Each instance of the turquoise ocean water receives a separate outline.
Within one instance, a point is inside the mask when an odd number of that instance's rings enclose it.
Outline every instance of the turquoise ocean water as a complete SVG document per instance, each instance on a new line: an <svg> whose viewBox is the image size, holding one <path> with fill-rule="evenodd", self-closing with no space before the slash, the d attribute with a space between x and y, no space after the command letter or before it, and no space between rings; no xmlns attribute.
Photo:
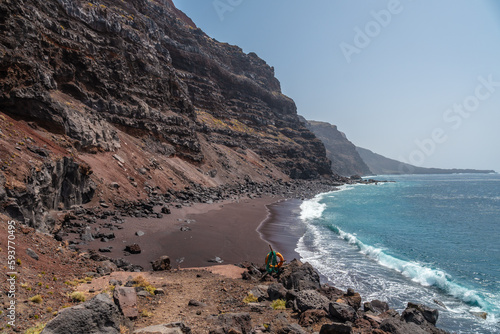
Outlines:
<svg viewBox="0 0 500 334"><path fill-rule="evenodd" d="M439 310L438 327L457 333L500 333L500 174L457 174L449 175L377 176L377 179L389 179L397 182L366 185L348 185L335 192L320 195L301 204L300 216L305 232L298 242L296 250L302 260L310 262L335 286L346 289L350 287L361 293L365 301L376 299L387 301L391 307L401 312L409 301L426 304ZM479 317L482 312L487 314L485 320Z"/></svg>

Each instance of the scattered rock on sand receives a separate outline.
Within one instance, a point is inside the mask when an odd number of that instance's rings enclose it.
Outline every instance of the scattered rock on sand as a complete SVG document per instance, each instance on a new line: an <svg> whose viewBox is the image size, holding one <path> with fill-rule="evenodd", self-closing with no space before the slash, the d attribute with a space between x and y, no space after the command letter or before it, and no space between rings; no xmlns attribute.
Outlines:
<svg viewBox="0 0 500 334"><path fill-rule="evenodd" d="M26 251L27 255L28 255L32 258L36 260L39 260L39 258L38 254L31 249L32 248L27 248Z"/></svg>
<svg viewBox="0 0 500 334"><path fill-rule="evenodd" d="M105 260L107 261L102 261L97 269L97 272L102 275L110 274L112 272L116 271L118 268L114 263L109 260Z"/></svg>
<svg viewBox="0 0 500 334"><path fill-rule="evenodd" d="M221 258L216 256L215 258L207 260L209 261L207 262L218 263L222 263L224 262Z"/></svg>
<svg viewBox="0 0 500 334"><path fill-rule="evenodd" d="M170 262L170 258L167 256L161 256L160 258L152 262L152 265L153 271L161 271L170 270L171 268Z"/></svg>
<svg viewBox="0 0 500 334"><path fill-rule="evenodd" d="M125 251L130 253L133 254L137 254L141 253L141 249L139 245L135 243L131 245L127 245L125 248Z"/></svg>
<svg viewBox="0 0 500 334"><path fill-rule="evenodd" d="M205 303L201 302L197 300L196 300L193 299L188 302L189 307L190 306L199 307L205 307L208 305Z"/></svg>

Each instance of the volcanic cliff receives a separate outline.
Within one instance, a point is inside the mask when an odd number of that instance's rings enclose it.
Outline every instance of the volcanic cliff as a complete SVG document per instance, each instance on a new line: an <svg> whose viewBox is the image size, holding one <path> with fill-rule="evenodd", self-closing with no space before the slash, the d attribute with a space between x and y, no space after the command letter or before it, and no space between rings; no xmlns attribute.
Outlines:
<svg viewBox="0 0 500 334"><path fill-rule="evenodd" d="M254 53L246 54L239 48L210 38L168 0L46 0L5 0L0 3L0 209L13 217L40 229L50 231L54 224L54 213L80 204L144 199L151 195L185 190L194 185L205 189L251 182L270 185L295 179L333 178L323 144L300 120L293 100L283 95L273 69Z"/></svg>
<svg viewBox="0 0 500 334"><path fill-rule="evenodd" d="M338 130L336 126L326 122L312 121L313 120L307 121L304 119L306 126L324 143L328 157L332 163L331 168L334 173L345 176L360 175L371 175L372 173L357 151L355 145L347 139L346 135Z"/></svg>

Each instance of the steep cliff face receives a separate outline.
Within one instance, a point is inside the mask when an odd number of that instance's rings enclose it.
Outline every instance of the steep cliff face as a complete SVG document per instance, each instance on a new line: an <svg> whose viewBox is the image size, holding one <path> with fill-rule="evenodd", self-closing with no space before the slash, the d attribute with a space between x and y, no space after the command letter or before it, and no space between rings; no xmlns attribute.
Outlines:
<svg viewBox="0 0 500 334"><path fill-rule="evenodd" d="M306 121L308 127L325 145L327 152L327 157L331 160L332 164L331 168L334 173L345 176L358 175L371 175L372 173L369 168L360 156L354 144L348 140L344 133L340 132L335 125L332 125L326 122L310 121Z"/></svg>
<svg viewBox="0 0 500 334"><path fill-rule="evenodd" d="M255 54L244 54L240 48L216 41L205 34L169 0L104 0L100 1L58 0L5 0L0 3L0 130L3 189L8 182L36 187L37 172L29 166L43 166L49 175L61 163L71 170L55 174L52 181L56 194L70 178L80 190L74 201L66 202L56 196L46 202L38 191L32 200L23 202L19 193L5 192L3 206L14 201L19 207L41 203L38 216L45 216L42 211L91 201L88 182L95 182L95 193L101 201L113 197L143 198L153 191L181 188L193 183L207 187L240 182L245 179L261 182L273 182L278 179L332 177L324 146L299 120L294 102L282 94L273 69ZM83 166L94 173L87 178L76 179L73 171ZM27 146L39 148L31 152Z"/></svg>

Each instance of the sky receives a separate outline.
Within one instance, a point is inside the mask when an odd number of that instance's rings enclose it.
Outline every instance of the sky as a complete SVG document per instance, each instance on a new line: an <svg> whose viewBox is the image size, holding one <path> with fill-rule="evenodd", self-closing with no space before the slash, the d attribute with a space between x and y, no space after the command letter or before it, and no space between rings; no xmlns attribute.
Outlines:
<svg viewBox="0 0 500 334"><path fill-rule="evenodd" d="M175 5L189 16L205 33L219 41L240 46L246 53L254 52L274 68L283 92L294 100L299 114L310 120L323 121L334 124L356 145L394 159L425 167L493 169L500 172L500 2L493 0L367 0L363 1L331 0L174 0Z"/></svg>

